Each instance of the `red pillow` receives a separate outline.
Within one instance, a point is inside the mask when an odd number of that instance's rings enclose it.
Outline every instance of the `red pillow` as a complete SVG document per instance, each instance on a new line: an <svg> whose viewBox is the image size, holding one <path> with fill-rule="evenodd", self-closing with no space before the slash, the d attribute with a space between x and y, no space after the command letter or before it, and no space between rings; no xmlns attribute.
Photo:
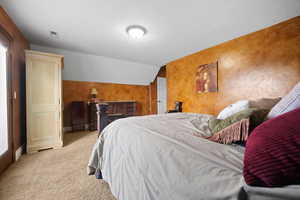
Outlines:
<svg viewBox="0 0 300 200"><path fill-rule="evenodd" d="M247 141L244 159L244 171L243 171L245 180L248 185L256 186L275 187L286 186L284 185L300 184L300 108L294 110L267 121L259 126L252 132Z"/></svg>

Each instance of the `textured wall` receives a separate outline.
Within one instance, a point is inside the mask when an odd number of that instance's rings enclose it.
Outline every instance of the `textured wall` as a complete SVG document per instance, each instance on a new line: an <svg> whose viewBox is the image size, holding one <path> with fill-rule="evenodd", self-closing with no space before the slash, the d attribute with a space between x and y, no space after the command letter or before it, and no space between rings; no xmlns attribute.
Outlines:
<svg viewBox="0 0 300 200"><path fill-rule="evenodd" d="M71 81L63 80L63 91L64 113L64 127L70 126L71 122L70 116L71 112L70 107L72 101L88 101L91 89L92 88L96 88L98 92L97 98L105 101L112 100L133 100L137 101L137 115L144 115L149 114L149 87L147 86L134 85L118 84L109 83L89 82L75 81Z"/></svg>
<svg viewBox="0 0 300 200"><path fill-rule="evenodd" d="M183 101L183 112L189 112L216 114L227 105L241 99L253 99L265 97L275 97L285 95L300 79L300 16L254 33L232 40L183 58L170 63L167 66L168 94L168 109L172 108L174 101ZM218 83L219 89L219 93L207 93L197 94L195 88L195 81L196 69L199 65L211 63L219 61Z"/></svg>
<svg viewBox="0 0 300 200"><path fill-rule="evenodd" d="M24 49L29 49L29 44L17 27L7 14L0 5L0 26L9 34L12 39L11 46L11 58L12 64L11 62L12 80L12 91L16 91L16 99L13 100L13 151L15 152L19 147L25 143L26 139L26 129L25 98L25 54Z"/></svg>

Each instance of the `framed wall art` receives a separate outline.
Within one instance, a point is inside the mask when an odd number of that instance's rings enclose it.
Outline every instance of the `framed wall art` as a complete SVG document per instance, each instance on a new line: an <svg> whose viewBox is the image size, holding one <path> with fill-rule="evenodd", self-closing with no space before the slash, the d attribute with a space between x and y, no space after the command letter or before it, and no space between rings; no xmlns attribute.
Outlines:
<svg viewBox="0 0 300 200"><path fill-rule="evenodd" d="M218 62L216 62L214 63L201 65L197 68L196 77L196 89L197 93L216 92L218 91Z"/></svg>

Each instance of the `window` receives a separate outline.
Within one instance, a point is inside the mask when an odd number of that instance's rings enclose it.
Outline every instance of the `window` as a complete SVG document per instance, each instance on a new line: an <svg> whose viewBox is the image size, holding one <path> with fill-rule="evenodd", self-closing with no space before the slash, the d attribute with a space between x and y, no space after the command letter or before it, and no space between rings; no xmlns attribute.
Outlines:
<svg viewBox="0 0 300 200"><path fill-rule="evenodd" d="M8 149L8 115L7 111L8 105L7 98L8 100L7 87L7 59L6 61L7 56L6 54L7 50L8 49L0 44L0 120L0 156L4 154Z"/></svg>

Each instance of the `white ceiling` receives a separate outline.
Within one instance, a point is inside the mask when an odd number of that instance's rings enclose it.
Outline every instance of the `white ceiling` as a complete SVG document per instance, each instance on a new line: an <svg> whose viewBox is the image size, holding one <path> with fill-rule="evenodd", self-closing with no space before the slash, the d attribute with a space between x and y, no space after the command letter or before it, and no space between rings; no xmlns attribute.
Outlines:
<svg viewBox="0 0 300 200"><path fill-rule="evenodd" d="M296 16L300 15L300 0L0 0L1 4L12 18L31 43L58 48L127 60L154 65L163 65L173 60L237 37L263 28ZM126 27L133 24L145 26L149 33L142 39L138 41L128 38L125 31ZM49 36L50 30L58 32L60 39L54 39Z"/></svg>

